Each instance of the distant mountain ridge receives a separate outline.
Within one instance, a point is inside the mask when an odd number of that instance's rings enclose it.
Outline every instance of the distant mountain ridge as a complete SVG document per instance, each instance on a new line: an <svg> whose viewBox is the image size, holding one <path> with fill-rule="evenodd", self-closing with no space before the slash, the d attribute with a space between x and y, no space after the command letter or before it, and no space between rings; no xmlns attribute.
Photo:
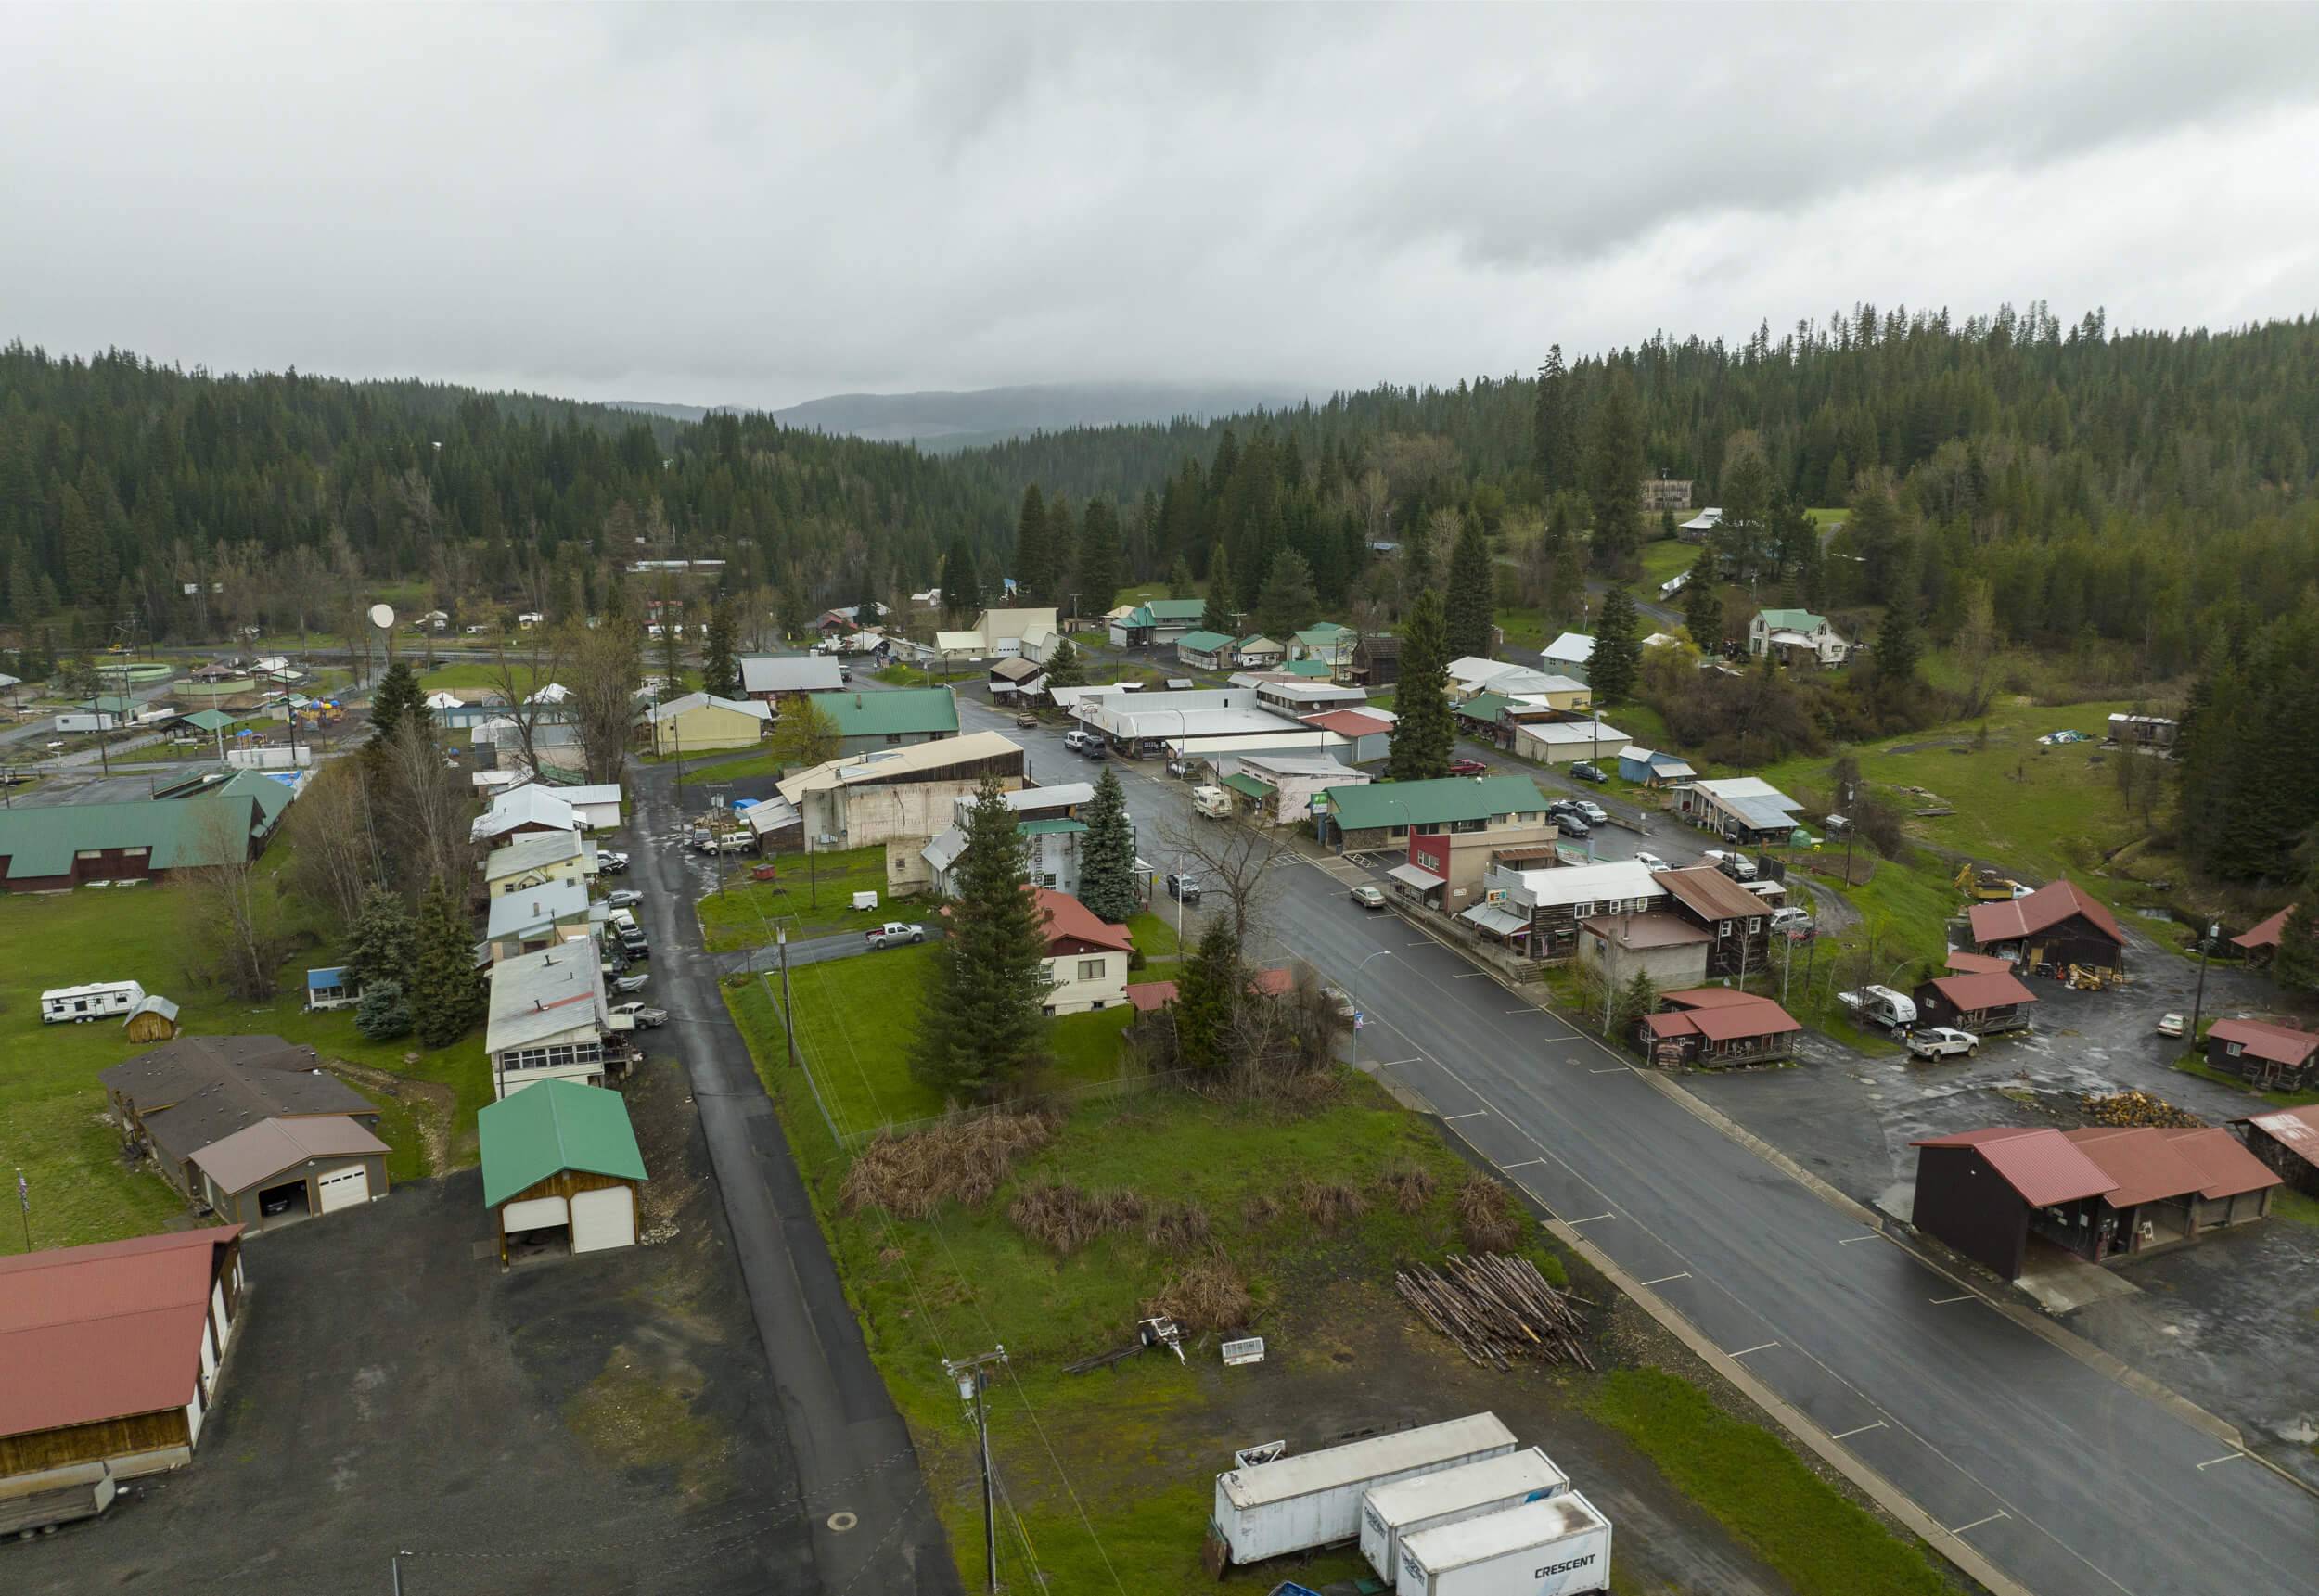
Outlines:
<svg viewBox="0 0 2319 1596"><path fill-rule="evenodd" d="M928 450L945 453L1042 431L1163 422L1185 415L1204 418L1300 404L1306 396L1285 384L1063 383L1006 387L976 390L839 394L819 398L769 413L774 420L791 428L878 441L914 442ZM613 402L616 407L687 422L739 407L683 405L645 402Z"/></svg>

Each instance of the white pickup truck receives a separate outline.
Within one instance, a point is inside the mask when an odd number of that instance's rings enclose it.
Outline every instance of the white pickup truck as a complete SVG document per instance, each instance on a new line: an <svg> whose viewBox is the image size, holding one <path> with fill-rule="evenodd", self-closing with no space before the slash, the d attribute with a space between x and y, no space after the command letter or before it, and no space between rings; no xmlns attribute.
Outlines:
<svg viewBox="0 0 2319 1596"><path fill-rule="evenodd" d="M923 943L928 933L922 924L890 922L865 931L865 939L870 949L881 951L890 946Z"/></svg>
<svg viewBox="0 0 2319 1596"><path fill-rule="evenodd" d="M1951 1028L1929 1028L1911 1033L1907 1041L1908 1051L1916 1057L1927 1059L1958 1055L1971 1056L1977 1053L1979 1039L1975 1034Z"/></svg>

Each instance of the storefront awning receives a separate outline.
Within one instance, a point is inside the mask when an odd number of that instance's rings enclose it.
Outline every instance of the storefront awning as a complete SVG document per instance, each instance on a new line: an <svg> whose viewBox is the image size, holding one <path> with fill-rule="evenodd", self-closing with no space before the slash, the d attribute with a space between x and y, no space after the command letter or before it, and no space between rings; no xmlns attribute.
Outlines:
<svg viewBox="0 0 2319 1596"><path fill-rule="evenodd" d="M1420 892L1429 892L1441 888L1445 885L1444 878L1413 863L1404 863L1391 869L1388 874L1390 878Z"/></svg>
<svg viewBox="0 0 2319 1596"><path fill-rule="evenodd" d="M1460 920L1472 925L1484 931L1502 937L1518 934L1528 929L1530 923L1526 917L1493 904L1481 904L1467 910L1458 916Z"/></svg>

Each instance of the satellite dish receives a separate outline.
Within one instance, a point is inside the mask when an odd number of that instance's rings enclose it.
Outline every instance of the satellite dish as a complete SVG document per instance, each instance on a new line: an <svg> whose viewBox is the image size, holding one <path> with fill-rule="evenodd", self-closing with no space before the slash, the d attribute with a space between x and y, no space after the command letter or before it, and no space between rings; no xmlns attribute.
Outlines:
<svg viewBox="0 0 2319 1596"><path fill-rule="evenodd" d="M373 625L383 631L391 628L395 619L394 612L391 606L383 603L378 603L369 607L368 618Z"/></svg>

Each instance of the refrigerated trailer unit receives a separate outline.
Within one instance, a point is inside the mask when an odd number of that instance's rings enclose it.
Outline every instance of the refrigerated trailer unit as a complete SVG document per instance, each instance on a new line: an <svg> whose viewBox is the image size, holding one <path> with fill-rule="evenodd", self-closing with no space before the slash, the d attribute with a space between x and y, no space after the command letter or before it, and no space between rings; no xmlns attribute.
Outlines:
<svg viewBox="0 0 2319 1596"><path fill-rule="evenodd" d="M1217 1476L1211 1533L1233 1564L1251 1564L1275 1556L1353 1539L1359 1531L1363 1494L1373 1487L1512 1452L1517 1438L1493 1413L1483 1413L1229 1471Z"/></svg>
<svg viewBox="0 0 2319 1596"><path fill-rule="evenodd" d="M1569 1479L1540 1449L1533 1448L1371 1488L1364 1496L1359 1534L1362 1553L1383 1580L1395 1579L1399 1543L1406 1536L1481 1516L1532 1500L1550 1499L1569 1491Z"/></svg>
<svg viewBox="0 0 2319 1596"><path fill-rule="evenodd" d="M1579 1596L1609 1589L1612 1526L1579 1492L1567 1493L1446 1526L1406 1535L1400 1543L1395 1596Z"/></svg>

